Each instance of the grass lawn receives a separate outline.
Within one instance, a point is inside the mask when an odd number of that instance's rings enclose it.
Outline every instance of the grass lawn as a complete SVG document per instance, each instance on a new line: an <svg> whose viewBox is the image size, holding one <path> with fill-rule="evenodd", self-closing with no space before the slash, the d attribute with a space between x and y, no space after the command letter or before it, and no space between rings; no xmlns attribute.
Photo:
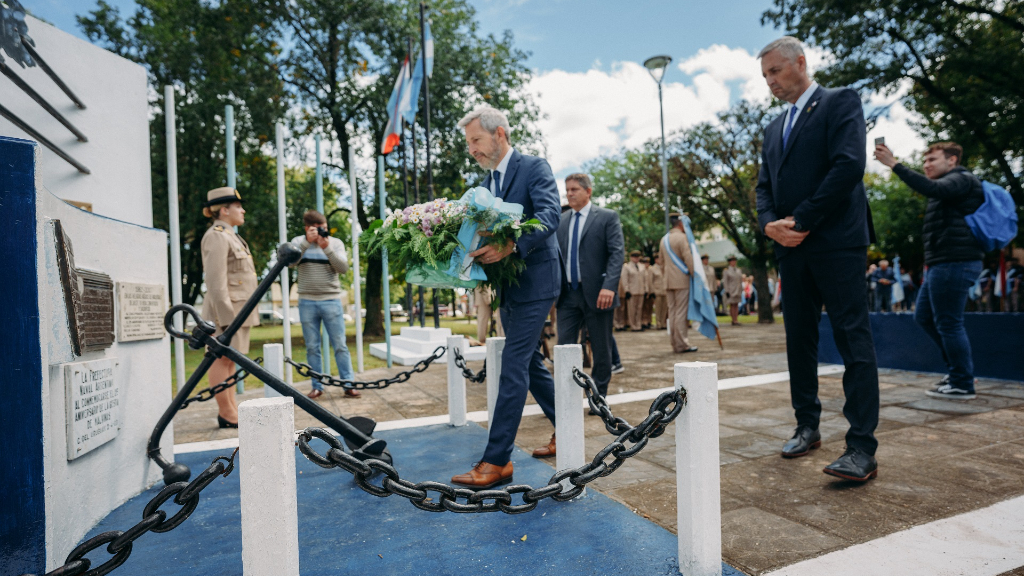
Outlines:
<svg viewBox="0 0 1024 576"><path fill-rule="evenodd" d="M283 325L267 325L252 328L250 334L250 351L247 357L254 358L261 357L264 344L283 342ZM476 338L476 320L467 321L467 318L454 319L441 319L441 326L449 329L456 335L460 334ZM302 333L301 326L296 324L291 327L292 345L292 359L298 362L306 362L305 342ZM385 367L387 362L371 355L369 351L369 344L384 340L382 338L370 340L364 338L363 344L364 370ZM192 350L186 344L185 349L185 367L186 379L190 376L202 360L205 351ZM352 358L353 369L357 369L355 349L355 325L347 322L346 327L347 344ZM408 321L392 322L392 335L398 335L402 327L408 326ZM177 393L177 384L174 372L174 354L172 345L172 395ZM286 365L293 373L293 381L299 381L303 378L290 366ZM205 376L203 381L195 388L199 390L210 385ZM332 354L331 362L332 374L337 375L337 368ZM427 317L427 326L432 326L432 318Z"/></svg>

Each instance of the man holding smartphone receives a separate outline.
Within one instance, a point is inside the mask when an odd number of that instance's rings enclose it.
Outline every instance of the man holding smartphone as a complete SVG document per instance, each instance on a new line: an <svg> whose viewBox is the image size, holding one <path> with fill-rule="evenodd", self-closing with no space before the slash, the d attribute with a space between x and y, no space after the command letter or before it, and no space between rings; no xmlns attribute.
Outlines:
<svg viewBox="0 0 1024 576"><path fill-rule="evenodd" d="M321 344L321 323L325 329L335 353L339 376L343 380L351 380L353 376L350 354L347 347L339 274L347 273L348 267L344 244L341 240L330 236L325 216L314 210L309 210L303 215L304 235L295 237L292 241L304 254L296 265L298 270L297 289L299 300L298 307L307 353L307 362L314 372L322 372ZM307 395L314 400L323 394L323 384L314 378L312 382L313 389ZM345 397L358 398L361 394L357 390L345 389Z"/></svg>
<svg viewBox="0 0 1024 576"><path fill-rule="evenodd" d="M923 175L899 163L882 139L876 139L874 157L889 168L912 189L928 198L923 223L923 233L926 273L917 297L915 320L937 344L947 365L948 374L927 392L928 396L956 400L975 399L972 350L964 324L964 312L969 289L981 273L983 253L964 217L973 213L984 203L985 197L981 181L960 165L963 155L962 147L952 142L940 142L930 146L924 156Z"/></svg>

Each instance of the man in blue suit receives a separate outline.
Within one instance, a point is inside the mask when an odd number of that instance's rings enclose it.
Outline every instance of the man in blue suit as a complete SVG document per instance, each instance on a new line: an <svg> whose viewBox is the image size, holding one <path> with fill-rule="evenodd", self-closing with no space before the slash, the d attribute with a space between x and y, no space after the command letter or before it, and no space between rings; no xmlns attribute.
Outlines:
<svg viewBox="0 0 1024 576"><path fill-rule="evenodd" d="M482 264L494 263L505 258L521 258L527 266L516 283L499 287L500 313L506 339L493 421L489 423L489 439L483 457L470 472L453 477L451 482L477 491L512 482L513 466L510 457L528 392L532 394L545 415L554 424L554 382L540 351L540 339L546 318L560 291L559 248L554 234L559 224L560 202L556 182L547 160L522 154L511 147L509 135L511 130L506 114L486 104L468 113L457 125L464 130L470 154L489 172L483 183L497 198L524 206L523 219L537 218L546 227L502 246L489 244L469 254Z"/></svg>
<svg viewBox="0 0 1024 576"><path fill-rule="evenodd" d="M773 240L784 284L783 302L792 402L798 424L794 436L782 447L783 458L801 457L822 444L818 426L822 407L817 394L818 326L823 305L827 309L837 345L846 367L843 384L846 401L843 411L850 424L844 454L823 470L826 474L864 483L877 474L875 429L878 423L879 397L877 362L870 328L864 278L871 225L863 179L866 160L865 123L860 98L854 90L821 88L808 77L806 61L800 41L786 36L766 46L759 55L763 74L774 96L791 104L785 114L770 123L765 131L761 169L756 190L759 226Z"/></svg>

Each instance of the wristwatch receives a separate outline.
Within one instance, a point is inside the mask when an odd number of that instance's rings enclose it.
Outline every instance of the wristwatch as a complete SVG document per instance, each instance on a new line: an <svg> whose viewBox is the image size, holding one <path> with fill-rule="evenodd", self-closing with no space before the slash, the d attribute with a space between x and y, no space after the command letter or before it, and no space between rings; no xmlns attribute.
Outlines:
<svg viewBox="0 0 1024 576"><path fill-rule="evenodd" d="M797 232L803 232L807 230L802 226L800 222L794 219L794 225L792 229Z"/></svg>

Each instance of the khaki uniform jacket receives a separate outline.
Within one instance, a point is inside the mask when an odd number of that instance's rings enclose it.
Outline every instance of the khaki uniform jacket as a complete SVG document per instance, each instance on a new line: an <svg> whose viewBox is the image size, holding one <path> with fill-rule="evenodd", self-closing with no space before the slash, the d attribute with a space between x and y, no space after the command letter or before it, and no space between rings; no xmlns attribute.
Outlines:
<svg viewBox="0 0 1024 576"><path fill-rule="evenodd" d="M705 275L707 280L709 291L713 296L717 289L719 284L714 267L709 264L704 266Z"/></svg>
<svg viewBox="0 0 1024 576"><path fill-rule="evenodd" d="M743 288L742 283L742 273L738 268L728 267L723 272L722 282L723 286L723 299L726 304L737 304L740 302Z"/></svg>
<svg viewBox="0 0 1024 576"><path fill-rule="evenodd" d="M201 243L202 257L206 288L203 305L202 315L204 319L220 327L229 326L256 288L258 283L254 263L247 243L226 223L217 219L204 235ZM259 325L258 311L254 310L241 326L245 327Z"/></svg>
<svg viewBox="0 0 1024 576"><path fill-rule="evenodd" d="M668 241L670 249L683 260L688 270L693 271L693 255L685 232L678 228L673 228L669 233L669 237ZM671 260L671 256L664 254L663 259L666 263L666 288L670 290L690 289L690 275L683 273Z"/></svg>
<svg viewBox="0 0 1024 576"><path fill-rule="evenodd" d="M666 294L665 276L664 265L651 265L648 269L648 275L649 291L655 295L662 296Z"/></svg>
<svg viewBox="0 0 1024 576"><path fill-rule="evenodd" d="M641 264L630 261L623 265L621 275L624 291L630 293L632 298L642 298L646 291L646 284L644 272L641 268Z"/></svg>

